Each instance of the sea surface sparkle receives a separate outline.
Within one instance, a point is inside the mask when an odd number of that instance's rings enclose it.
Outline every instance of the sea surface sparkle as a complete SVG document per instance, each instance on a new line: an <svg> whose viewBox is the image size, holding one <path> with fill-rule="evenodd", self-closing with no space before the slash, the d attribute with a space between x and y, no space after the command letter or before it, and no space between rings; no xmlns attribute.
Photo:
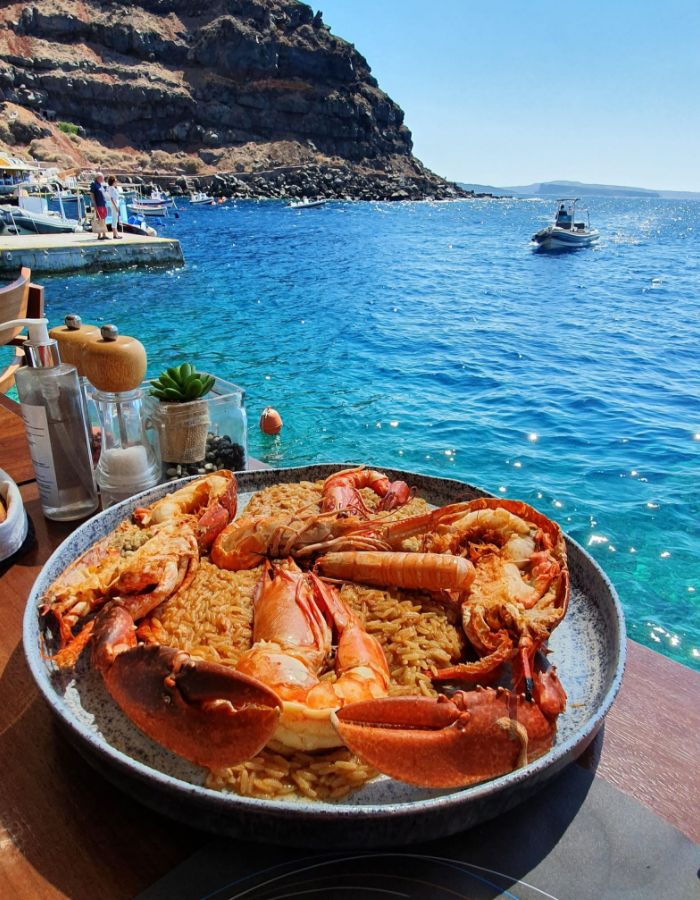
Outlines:
<svg viewBox="0 0 700 900"><path fill-rule="evenodd" d="M273 465L353 460L463 479L502 496L524 499L555 519L598 560L618 588L631 638L700 670L700 203L647 200L591 200L589 215L602 236L597 248L555 256L532 253L528 238L552 216L552 203L508 200L394 204L332 203L320 210L292 211L275 202L225 204L214 208L181 208L160 227L160 234L180 238L188 265L181 269L123 272L44 279L51 325L71 311L94 323L112 322L147 345L150 375L185 360L245 387L250 420L249 452ZM277 407L285 420L281 436L269 439L259 432L256 420L265 405Z"/></svg>

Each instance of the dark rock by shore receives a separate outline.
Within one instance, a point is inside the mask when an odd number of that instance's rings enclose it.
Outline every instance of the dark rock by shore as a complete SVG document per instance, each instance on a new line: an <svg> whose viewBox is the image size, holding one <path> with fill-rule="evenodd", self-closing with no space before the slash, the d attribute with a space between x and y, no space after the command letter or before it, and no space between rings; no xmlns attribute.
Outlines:
<svg viewBox="0 0 700 900"><path fill-rule="evenodd" d="M301 199L341 199L394 201L426 199L453 199L467 195L446 182L436 181L432 174L407 176L361 169L348 165L309 165L305 166L283 167L252 173L223 173L197 178L180 176L174 179L158 179L159 185L167 188L175 194L187 194L194 190L203 190L215 196L239 198Z"/></svg>
<svg viewBox="0 0 700 900"><path fill-rule="evenodd" d="M331 33L320 13L295 0L79 0L0 3L0 97L8 113L0 129L0 143L16 152L24 146L35 157L80 169L91 164L115 170L189 176L188 185L229 196L349 197L363 199L405 199L470 196L428 170L412 154L412 140L400 107L380 89L365 58L349 43ZM26 115L10 117L12 109L21 109Z"/></svg>

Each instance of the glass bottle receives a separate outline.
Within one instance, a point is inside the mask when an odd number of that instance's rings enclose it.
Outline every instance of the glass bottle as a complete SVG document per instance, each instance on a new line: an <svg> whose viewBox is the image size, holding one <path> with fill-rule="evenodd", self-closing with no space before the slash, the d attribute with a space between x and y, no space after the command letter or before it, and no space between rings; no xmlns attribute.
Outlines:
<svg viewBox="0 0 700 900"><path fill-rule="evenodd" d="M157 484L160 479L160 459L146 431L143 404L143 392L140 388L121 392L95 391L92 396L98 412L101 431L101 451L96 473L101 495L103 509Z"/></svg>
<svg viewBox="0 0 700 900"><path fill-rule="evenodd" d="M74 365L77 369L85 406L85 416L88 428L92 461L96 466L99 456L99 422L94 404L92 400L93 387L85 376L82 367L83 348L87 342L100 337L100 329L95 325L84 323L78 314L66 314L63 326L57 326L49 330L49 337L58 341L60 355L63 362Z"/></svg>
<svg viewBox="0 0 700 900"><path fill-rule="evenodd" d="M30 338L23 346L27 365L18 369L15 378L43 512L47 518L60 521L84 518L99 506L91 459L83 395L75 366L61 362L57 342L49 338L46 328L47 319L21 321L29 326Z"/></svg>

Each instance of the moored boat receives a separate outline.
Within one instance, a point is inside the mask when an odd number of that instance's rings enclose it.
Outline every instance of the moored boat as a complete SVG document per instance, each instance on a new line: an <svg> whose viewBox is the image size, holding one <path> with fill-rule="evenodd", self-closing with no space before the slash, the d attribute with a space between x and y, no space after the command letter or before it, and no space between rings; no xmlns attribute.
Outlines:
<svg viewBox="0 0 700 900"><path fill-rule="evenodd" d="M581 221L576 221L576 204L579 198L564 198L557 201L557 210L554 223L542 229L533 235L531 240L537 245L536 249L549 250L577 249L590 246L599 239L599 232L591 227L589 217L587 222Z"/></svg>
<svg viewBox="0 0 700 900"><path fill-rule="evenodd" d="M318 199L316 200L304 200L291 202L288 204L288 208L293 209L297 209L320 208L326 204L326 199Z"/></svg>
<svg viewBox="0 0 700 900"><path fill-rule="evenodd" d="M195 192L190 195L190 204L197 205L215 205L216 201L214 197L212 197L205 192Z"/></svg>
<svg viewBox="0 0 700 900"><path fill-rule="evenodd" d="M145 206L167 206L175 204L175 199L163 191L154 189L148 197L144 196L138 196L135 201Z"/></svg>
<svg viewBox="0 0 700 900"><path fill-rule="evenodd" d="M144 217L140 215L135 215L131 214L128 219L120 221L120 227L123 232L136 235L153 237L157 236L157 230L147 224Z"/></svg>
<svg viewBox="0 0 700 900"><path fill-rule="evenodd" d="M30 211L19 206L4 205L0 207L0 228L7 233L22 234L48 234L69 233L83 230L79 221L62 217L55 213Z"/></svg>
<svg viewBox="0 0 700 900"><path fill-rule="evenodd" d="M140 215L155 216L162 217L167 215L167 206L162 204L148 203L139 200L128 204L128 209L132 212Z"/></svg>

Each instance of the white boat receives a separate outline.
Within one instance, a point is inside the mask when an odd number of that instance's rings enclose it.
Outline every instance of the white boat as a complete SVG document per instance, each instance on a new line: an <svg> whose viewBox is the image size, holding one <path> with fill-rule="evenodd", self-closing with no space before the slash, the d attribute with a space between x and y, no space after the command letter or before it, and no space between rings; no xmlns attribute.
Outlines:
<svg viewBox="0 0 700 900"><path fill-rule="evenodd" d="M82 231L82 225L76 220L62 217L56 213L35 211L18 206L2 205L0 209L0 230L13 234L44 234L67 233Z"/></svg>
<svg viewBox="0 0 700 900"><path fill-rule="evenodd" d="M537 245L536 249L549 250L577 249L590 246L599 239L599 232L591 227L589 218L586 222L576 220L576 204L579 198L564 198L557 201L557 210L554 223L533 235L531 240Z"/></svg>
<svg viewBox="0 0 700 900"><path fill-rule="evenodd" d="M145 206L163 206L174 205L175 201L174 198L162 191L153 189L148 197L142 196L137 197L135 202L137 202Z"/></svg>
<svg viewBox="0 0 700 900"><path fill-rule="evenodd" d="M145 203L140 200L138 201L134 201L128 204L128 209L132 212L141 215L162 217L167 215L167 206L162 204L158 205L153 203Z"/></svg>
<svg viewBox="0 0 700 900"><path fill-rule="evenodd" d="M288 203L288 208L293 209L301 209L318 208L324 206L328 202L324 199L320 199L316 200L302 200Z"/></svg>
<svg viewBox="0 0 700 900"><path fill-rule="evenodd" d="M197 205L215 205L216 199L204 192L195 192L190 195L190 204Z"/></svg>
<svg viewBox="0 0 700 900"><path fill-rule="evenodd" d="M156 229L148 225L144 217L140 215L130 215L126 220L122 220L120 224L121 230L126 233L143 236L156 237L157 233Z"/></svg>

